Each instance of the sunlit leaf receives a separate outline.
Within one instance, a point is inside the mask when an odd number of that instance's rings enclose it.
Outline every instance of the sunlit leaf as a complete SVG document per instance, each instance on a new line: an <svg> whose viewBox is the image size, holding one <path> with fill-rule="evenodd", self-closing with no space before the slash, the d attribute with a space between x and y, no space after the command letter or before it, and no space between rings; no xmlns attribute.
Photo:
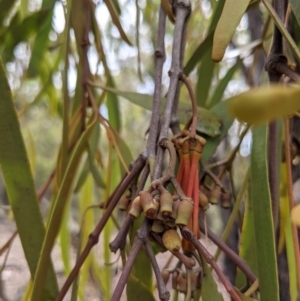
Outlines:
<svg viewBox="0 0 300 301"><path fill-rule="evenodd" d="M19 123L12 98L11 92L6 77L2 61L0 61L0 88L1 92L0 103L0 163L7 190L8 196L13 212L26 258L30 271L32 279L34 278L41 249L45 233L44 226L38 203L29 163L20 129ZM55 274L51 265L49 257L49 264L45 269L45 289L41 288L44 300L50 299L54 299L57 293L57 286Z"/></svg>
<svg viewBox="0 0 300 301"><path fill-rule="evenodd" d="M217 62L221 61L224 55L226 49L232 37L235 32L236 28L240 22L242 17L246 10L251 0L242 0L238 1L232 0L226 0L222 13L217 25L214 35L212 53L212 59Z"/></svg>
<svg viewBox="0 0 300 301"><path fill-rule="evenodd" d="M228 107L231 114L241 121L251 124L261 124L268 121L275 120L276 118L285 117L300 109L300 87L296 87L292 86L286 87L278 85L279 86L270 86L253 89L235 96L228 100Z"/></svg>
<svg viewBox="0 0 300 301"><path fill-rule="evenodd" d="M279 293L277 267L277 261L275 249L275 234L273 224L271 201L269 186L267 150L268 142L267 132L268 126L263 124L262 126L258 126L253 129L253 145L251 155L251 195L250 199L252 204L254 225L254 232L257 254L258 276L260 287L260 292L261 300L270 300L279 301Z"/></svg>

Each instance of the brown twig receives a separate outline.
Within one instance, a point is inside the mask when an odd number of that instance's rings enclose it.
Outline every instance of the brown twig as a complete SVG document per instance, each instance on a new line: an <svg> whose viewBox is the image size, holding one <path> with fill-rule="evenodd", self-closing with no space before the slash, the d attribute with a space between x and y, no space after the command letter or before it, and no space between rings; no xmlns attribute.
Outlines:
<svg viewBox="0 0 300 301"><path fill-rule="evenodd" d="M190 240L197 250L199 254L203 256L208 264L210 264L218 276L220 280L223 284L227 291L230 295L234 301L241 301L240 297L238 295L231 284L218 266L214 260L213 257L206 249L196 237L193 232L186 227L181 228L181 230L182 235L188 240Z"/></svg>
<svg viewBox="0 0 300 301"><path fill-rule="evenodd" d="M235 252L218 237L208 229L205 229L203 223L199 223L199 226L202 233L207 233L207 236L232 260L235 264L246 276L251 283L252 283L257 279L256 277L249 268L245 261L240 258Z"/></svg>
<svg viewBox="0 0 300 301"><path fill-rule="evenodd" d="M158 133L160 117L161 90L162 76L162 72L163 66L165 59L165 49L164 40L166 19L166 15L164 9L160 6L159 14L158 29L157 35L158 35L157 43L157 47L155 53L155 84L153 100L153 106L150 127L149 131L149 135L146 148L147 156L149 158L156 158L156 145Z"/></svg>
<svg viewBox="0 0 300 301"><path fill-rule="evenodd" d="M188 90L192 105L192 113L193 111L192 120L190 136L192 139L195 138L196 134L196 128L198 115L197 106L196 97L191 84L188 78L183 74L181 74L180 78L182 81L186 86Z"/></svg>
<svg viewBox="0 0 300 301"><path fill-rule="evenodd" d="M99 239L99 236L103 229L112 212L113 211L122 195L129 185L134 179L141 171L145 164L145 160L141 155L137 161L136 161L134 166L130 172L118 188L113 197L109 203L105 212L97 225L93 231L90 235L87 243L84 249L75 265L73 269L66 280L63 286L56 299L56 301L62 301L69 288L73 282L79 271L84 262L93 246L97 244Z"/></svg>

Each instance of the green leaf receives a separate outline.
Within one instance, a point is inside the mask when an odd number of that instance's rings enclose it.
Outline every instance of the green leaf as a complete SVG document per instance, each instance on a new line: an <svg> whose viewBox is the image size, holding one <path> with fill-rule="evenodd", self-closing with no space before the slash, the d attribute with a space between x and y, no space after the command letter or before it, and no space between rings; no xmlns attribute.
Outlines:
<svg viewBox="0 0 300 301"><path fill-rule="evenodd" d="M293 11L294 14L296 18L299 25L300 27L300 2L297 0L290 0L289 2Z"/></svg>
<svg viewBox="0 0 300 301"><path fill-rule="evenodd" d="M16 45L22 41L26 41L36 33L39 27L43 25L44 19L49 15L49 9L45 9L34 13L27 17L21 22L17 17L16 22L12 22L5 32L3 36L1 36L1 40L3 39L5 47L3 54L3 59L6 61L12 58L13 54L13 50Z"/></svg>
<svg viewBox="0 0 300 301"><path fill-rule="evenodd" d="M216 136L220 134L220 128L222 120L222 115L220 119L220 115L202 108L198 108L198 114L197 131L212 137ZM153 96L146 94L137 93L133 92L128 92L122 91L108 87L103 86L98 84L93 84L93 86L98 87L102 89L116 94L143 108L148 110L152 110ZM192 111L191 106L185 103L179 103L178 116L179 120L182 124L186 124L192 115ZM163 112L166 100L162 97L160 112Z"/></svg>
<svg viewBox="0 0 300 301"><path fill-rule="evenodd" d="M8 196L14 215L25 255L30 271L32 279L34 278L41 249L45 233L44 225L42 220L29 163L18 120L10 89L7 81L3 64L0 59L0 88L1 92L0 103L0 163L7 190ZM42 287L42 300L53 300L58 291L55 274L49 259L49 263L44 271L46 284L44 290Z"/></svg>
<svg viewBox="0 0 300 301"><path fill-rule="evenodd" d="M249 198L251 194L251 183L249 183L248 188L248 198L246 203L246 207L244 215L242 230L241 236L241 240L239 252L240 257L246 261L251 271L256 275L258 275L257 258L256 252L257 253L254 234L254 230L253 207L252 203ZM247 285L247 280L244 274L238 269L237 273L236 284L237 288L241 288Z"/></svg>
<svg viewBox="0 0 300 301"><path fill-rule="evenodd" d="M227 100L226 100L218 103L218 104L211 108L210 112L214 114L219 117L219 118L222 122L222 126L221 128L220 135L215 137L206 137L206 141L207 141L202 154L202 158L204 161L208 161L214 153L217 147L227 134L228 130L231 126L234 120L227 111Z"/></svg>
<svg viewBox="0 0 300 301"><path fill-rule="evenodd" d="M213 32L210 32L197 48L194 52L191 57L186 64L183 70L183 73L187 76L188 76L197 64L197 63L201 61L203 57L208 51L211 46L213 34Z"/></svg>
<svg viewBox="0 0 300 301"><path fill-rule="evenodd" d="M128 279L126 290L127 292L127 296L128 300L137 301L143 300L148 301L155 301L153 294L150 290L139 278L135 276L131 273Z"/></svg>
<svg viewBox="0 0 300 301"><path fill-rule="evenodd" d="M226 0L222 13L217 25L214 35L212 53L212 59L217 62L221 61L224 55L226 49L236 29L250 2L250 0L241 0L237 1L233 0Z"/></svg>
<svg viewBox="0 0 300 301"><path fill-rule="evenodd" d="M198 69L198 79L196 87L196 93L197 105L201 107L207 107L206 103L208 99L211 83L213 77L214 71L216 64L211 58L212 44L210 43L209 49L208 50L205 54ZM211 40L209 41L212 42L212 36L210 36Z"/></svg>
<svg viewBox="0 0 300 301"><path fill-rule="evenodd" d="M257 254L258 275L260 287L260 292L261 300L268 301L279 301L278 273L277 272L277 260L275 250L275 235L273 225L271 202L269 187L268 170L267 162L268 162L267 154L268 138L268 129L267 125L253 127L253 145L251 155L251 195L250 199L253 210L254 232Z"/></svg>
<svg viewBox="0 0 300 301"><path fill-rule="evenodd" d="M119 132L121 128L121 123L120 116L119 103L117 95L118 94L113 92L111 93L107 93L106 101L106 105L108 110L109 121L113 127L117 132ZM115 84L113 79L109 73L108 84L109 86L113 88L115 88Z"/></svg>
<svg viewBox="0 0 300 301"><path fill-rule="evenodd" d="M45 52L48 50L49 42L49 33L52 27L52 22L54 7L56 0L44 0L42 4L42 9L48 9L48 13L43 22L39 27L34 43L32 50L29 66L27 71L29 77L34 77L38 75L40 71L40 66L42 66L44 59Z"/></svg>
<svg viewBox="0 0 300 301"><path fill-rule="evenodd" d="M96 164L94 160L94 156L92 152L91 147L88 147L88 157L89 167L95 181L95 182L99 187L104 188L106 187L104 180L99 170L99 168Z"/></svg>
<svg viewBox="0 0 300 301"><path fill-rule="evenodd" d="M281 85L273 85L250 90L228 99L228 109L233 116L244 122L251 124L260 124L293 114L296 111L300 109L300 86L290 86L286 87Z"/></svg>
<svg viewBox="0 0 300 301"><path fill-rule="evenodd" d="M203 270L202 289L202 300L205 301L224 301L223 296L218 292L217 285L213 277L210 269L202 255L201 256L202 266Z"/></svg>
<svg viewBox="0 0 300 301"><path fill-rule="evenodd" d="M225 90L236 71L240 65L240 60L237 60L235 64L231 67L223 78L219 83L208 105L209 108L213 107L215 105L221 101Z"/></svg>

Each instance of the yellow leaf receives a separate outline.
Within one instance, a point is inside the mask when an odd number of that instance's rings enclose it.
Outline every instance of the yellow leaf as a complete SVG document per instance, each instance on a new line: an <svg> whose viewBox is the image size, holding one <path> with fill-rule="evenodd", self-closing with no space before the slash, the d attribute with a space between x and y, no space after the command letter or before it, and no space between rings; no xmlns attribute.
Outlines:
<svg viewBox="0 0 300 301"><path fill-rule="evenodd" d="M230 113L240 121L250 124L261 124L278 118L285 117L292 114L296 111L300 109L300 86L292 86L286 87L278 85L274 85L255 89L254 89L238 95L228 100L228 106Z"/></svg>

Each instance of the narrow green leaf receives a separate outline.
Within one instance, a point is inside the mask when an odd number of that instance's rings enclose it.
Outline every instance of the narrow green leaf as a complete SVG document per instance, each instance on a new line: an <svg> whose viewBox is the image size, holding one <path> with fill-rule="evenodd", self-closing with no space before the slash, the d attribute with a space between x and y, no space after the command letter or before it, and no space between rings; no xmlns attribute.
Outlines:
<svg viewBox="0 0 300 301"><path fill-rule="evenodd" d="M9 200L12 208L27 262L28 263L32 279L34 278L41 249L45 233L44 225L42 220L29 163L18 120L10 89L7 81L3 64L0 59L0 88L1 92L0 103L0 162L1 168L5 182ZM58 290L55 275L49 257L49 263L44 270L45 288L41 288L42 300L54 300Z"/></svg>
<svg viewBox="0 0 300 301"><path fill-rule="evenodd" d="M112 1L104 0L105 3L109 11L113 22L117 28L119 32L121 37L127 44L131 46L133 45L125 33L120 22L118 14L114 5L114 2Z"/></svg>
<svg viewBox="0 0 300 301"><path fill-rule="evenodd" d="M86 149L87 141L94 127L97 123L96 118L87 128L85 132L83 133L76 146L70 159L62 184L60 188L57 196L53 204L50 217L47 224L46 234L38 263L38 266L34 281L32 296L32 301L39 301L40 299L41 291L44 285L45 277L45 269L49 266L50 260L50 255L57 235L59 230L62 219L65 206L71 192L75 175L83 152Z"/></svg>
<svg viewBox="0 0 300 301"><path fill-rule="evenodd" d="M119 107L119 103L118 98L116 93L110 92L108 94L107 92L106 103L106 104L108 111L109 120L114 129L119 132L121 128L120 112ZM115 88L115 84L113 79L109 73L108 83L107 81L109 87Z"/></svg>
<svg viewBox="0 0 300 301"><path fill-rule="evenodd" d="M226 49L236 29L250 2L250 0L241 0L237 1L233 0L226 0L222 13L217 25L214 35L212 53L212 59L217 62L221 61L224 55Z"/></svg>
<svg viewBox="0 0 300 301"><path fill-rule="evenodd" d="M227 134L228 133L228 129L230 128L232 124L234 119L228 113L226 107L228 106L227 104L227 100L218 103L218 104L211 108L210 112L214 114L219 117L219 120L221 120L222 124L220 135L215 137L206 137L207 141L202 154L202 158L204 161L208 161L214 153L217 147Z"/></svg>
<svg viewBox="0 0 300 301"><path fill-rule="evenodd" d="M71 253L70 255L71 245L71 239L70 235L71 235L69 228L69 221L71 208L70 204L67 204L67 207L63 215L61 227L59 233L59 239L61 251L62 259L64 266L65 275L68 275L70 272L70 259Z"/></svg>
<svg viewBox="0 0 300 301"><path fill-rule="evenodd" d="M94 160L94 156L92 152L91 147L88 147L88 155L89 167L95 181L95 182L99 187L104 188L106 187L104 180L99 170L99 168L96 164Z"/></svg>
<svg viewBox="0 0 300 301"><path fill-rule="evenodd" d="M219 83L210 101L209 102L208 107L210 108L217 104L217 103L221 101L224 94L225 90L236 71L240 65L240 60L237 60L235 64L231 67L223 78Z"/></svg>
<svg viewBox="0 0 300 301"><path fill-rule="evenodd" d="M213 77L216 64L211 58L212 44L212 36L210 36L210 45L202 60L200 65L198 68L198 80L196 86L196 93L197 105L201 107L207 107L206 103L208 99L211 84Z"/></svg>
<svg viewBox="0 0 300 301"><path fill-rule="evenodd" d="M191 57L186 64L183 70L183 73L187 76L188 76L197 64L197 63L201 61L205 54L206 53L207 53L210 47L212 42L213 32L210 32L201 43L194 52Z"/></svg>
<svg viewBox="0 0 300 301"><path fill-rule="evenodd" d="M223 296L218 292L217 285L212 275L211 271L204 258L201 256L202 265L203 271L202 290L202 300L205 301L224 301Z"/></svg>
<svg viewBox="0 0 300 301"><path fill-rule="evenodd" d="M240 257L246 261L251 271L256 275L258 275L257 258L257 253L255 241L254 227L254 223L253 214L254 214L252 202L250 201L251 189L251 181L248 185L248 198L246 203L246 207L244 215L242 230L241 236L241 240L239 252ZM236 283L236 287L242 288L247 284L247 280L243 272L238 269L237 272Z"/></svg>
<svg viewBox="0 0 300 301"><path fill-rule="evenodd" d="M271 203L269 187L267 159L268 131L267 125L258 126L253 128L253 145L251 155L251 196L250 198L253 210L254 229L257 255L258 275L260 287L260 292L261 300L268 301L279 301L278 275L277 272L277 260L275 250L275 236L273 227L273 223Z"/></svg>
<svg viewBox="0 0 300 301"><path fill-rule="evenodd" d="M222 122L222 118L219 114L215 114L213 111L209 111L203 108L198 108L198 114L197 131L212 137L216 136L220 134L220 127ZM133 92L128 92L122 91L108 87L103 86L98 84L93 84L93 86L98 87L102 89L116 94L143 108L148 110L152 110L152 106L153 96L146 94L137 93ZM179 103L178 116L179 120L182 124L186 124L192 115L191 105L184 103ZM162 97L160 112L163 112L166 100Z"/></svg>

